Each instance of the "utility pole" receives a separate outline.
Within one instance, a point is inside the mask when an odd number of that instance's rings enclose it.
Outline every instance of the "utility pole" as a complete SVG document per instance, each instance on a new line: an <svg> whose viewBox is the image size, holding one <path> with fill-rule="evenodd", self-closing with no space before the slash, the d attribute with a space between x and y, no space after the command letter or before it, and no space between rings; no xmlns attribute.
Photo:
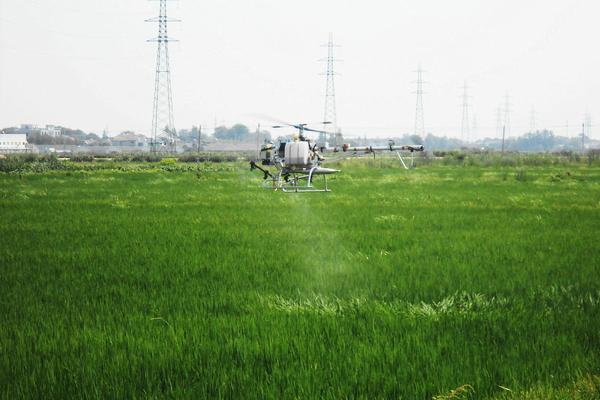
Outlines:
<svg viewBox="0 0 600 400"><path fill-rule="evenodd" d="M417 81L415 82L417 86L415 94L416 94L416 102L415 123L414 134L419 136L423 138L425 135L424 114L423 101L423 86L425 82L423 80L423 71L420 64L416 72L417 74Z"/></svg>
<svg viewBox="0 0 600 400"><path fill-rule="evenodd" d="M155 85L153 105L152 136L152 146L155 153L158 149L158 140L163 131L166 134L170 147L176 149L176 132L173 114L173 100L171 82L169 52L168 43L176 40L169 38L168 33L168 22L180 22L179 20L169 19L167 16L167 0L160 0L160 6L159 16L145 21L158 23L158 36L147 41L157 43L157 51L155 75Z"/></svg>
<svg viewBox="0 0 600 400"><path fill-rule="evenodd" d="M319 60L327 64L325 75L326 75L326 90L325 94L324 117L323 122L329 123L323 125L323 131L327 131L327 124L332 128L331 138L334 145L337 146L337 135L338 129L335 90L335 82L334 78L337 74L334 70L335 62L340 61L334 58L334 49L341 46L333 44L333 33L329 33L329 42L321 47L327 47L328 55L326 59Z"/></svg>
<svg viewBox="0 0 600 400"><path fill-rule="evenodd" d="M506 126L503 126L502 133L502 155L504 155L505 151L505 142Z"/></svg>

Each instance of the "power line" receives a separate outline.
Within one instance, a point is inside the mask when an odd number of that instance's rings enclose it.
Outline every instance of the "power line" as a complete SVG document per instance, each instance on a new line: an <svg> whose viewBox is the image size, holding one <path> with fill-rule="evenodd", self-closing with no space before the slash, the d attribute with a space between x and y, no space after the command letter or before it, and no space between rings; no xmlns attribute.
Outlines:
<svg viewBox="0 0 600 400"><path fill-rule="evenodd" d="M80 2L77 4L81 5L81 8L77 8L61 6L57 6L56 2L52 2L52 6L56 13L64 14L66 13L94 15L109 16L121 15L129 17L134 16L140 16L144 13L140 11L132 12L128 12L116 11L107 7L103 7L103 9L91 9L89 4L87 4ZM47 0L28 0L29 5L36 7L49 4ZM98 4L103 5L99 2Z"/></svg>
<svg viewBox="0 0 600 400"><path fill-rule="evenodd" d="M357 125L345 125L345 128L358 129L383 129L402 130L409 131L414 127L408 123L404 125ZM438 130L441 129L452 130L456 131L460 130L460 126L456 124L450 124L448 125L428 125L428 129L434 129ZM566 128L566 123L559 124L545 125L544 124L544 128L549 129L562 129ZM477 124L478 129L482 129L493 130L495 126L491 125L481 125ZM524 130L528 129L529 125L514 125L513 123L512 128L515 129L520 129ZM471 128L471 132L473 132L473 128ZM500 133L499 138L501 135L501 129ZM592 125L594 127L598 125Z"/></svg>

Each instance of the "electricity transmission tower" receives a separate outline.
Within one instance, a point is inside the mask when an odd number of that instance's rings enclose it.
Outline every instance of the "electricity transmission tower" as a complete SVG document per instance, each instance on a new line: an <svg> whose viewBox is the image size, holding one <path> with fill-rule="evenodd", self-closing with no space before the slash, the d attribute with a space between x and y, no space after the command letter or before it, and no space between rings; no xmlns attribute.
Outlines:
<svg viewBox="0 0 600 400"><path fill-rule="evenodd" d="M470 130L469 109L469 105L468 100L469 102L468 87L466 80L463 87L462 104L462 113L461 136L461 140L466 143L470 140Z"/></svg>
<svg viewBox="0 0 600 400"><path fill-rule="evenodd" d="M330 139L336 146L342 143L337 143L338 136L337 113L336 108L335 87L334 76L338 74L334 70L334 65L337 60L334 55L334 49L339 46L334 44L333 39L333 34L329 33L329 42L321 47L327 47L328 51L328 55L326 59L319 60L327 63L326 72L326 87L324 111L324 122L329 122L328 126L324 124L323 130L327 132L328 128L332 131Z"/></svg>
<svg viewBox="0 0 600 400"><path fill-rule="evenodd" d="M532 107L530 113L530 133L532 133L536 132L536 112L534 107Z"/></svg>
<svg viewBox="0 0 600 400"><path fill-rule="evenodd" d="M510 114L511 110L510 97L508 93L505 96L504 108L503 110L504 116L503 125L505 130L504 134L509 136L510 134Z"/></svg>
<svg viewBox="0 0 600 400"><path fill-rule="evenodd" d="M172 149L175 144L176 134L173 113L173 100L171 82L169 54L168 43L177 41L168 37L168 22L179 22L181 21L167 18L167 0L160 0L160 9L159 16L145 21L148 22L158 22L158 36L147 41L158 43L157 51L155 77L155 87L153 103L152 138L152 150L157 151L159 147L159 141L164 140Z"/></svg>
<svg viewBox="0 0 600 400"><path fill-rule="evenodd" d="M425 132L424 118L423 101L423 84L425 83L423 80L423 71L420 64L416 72L417 74L417 81L415 82L417 86L415 94L416 94L416 104L415 123L414 134L424 138Z"/></svg>
<svg viewBox="0 0 600 400"><path fill-rule="evenodd" d="M500 137L502 134L503 127L502 118L502 107L500 104L497 108L496 117L496 137Z"/></svg>
<svg viewBox="0 0 600 400"><path fill-rule="evenodd" d="M581 154L584 154L585 152L585 143L586 129L586 125L584 121L581 126Z"/></svg>

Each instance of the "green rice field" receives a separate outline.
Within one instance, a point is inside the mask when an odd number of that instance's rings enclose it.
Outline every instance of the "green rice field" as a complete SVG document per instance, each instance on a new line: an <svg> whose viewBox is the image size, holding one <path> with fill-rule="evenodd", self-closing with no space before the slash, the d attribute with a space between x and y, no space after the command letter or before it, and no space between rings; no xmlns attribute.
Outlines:
<svg viewBox="0 0 600 400"><path fill-rule="evenodd" d="M342 162L340 174L329 181L332 193L285 194L260 188L261 176L249 170L246 163L64 163L65 167L0 173L0 399L182 399L600 399L600 165L581 161L539 165L433 163L405 172L395 161L357 160Z"/></svg>

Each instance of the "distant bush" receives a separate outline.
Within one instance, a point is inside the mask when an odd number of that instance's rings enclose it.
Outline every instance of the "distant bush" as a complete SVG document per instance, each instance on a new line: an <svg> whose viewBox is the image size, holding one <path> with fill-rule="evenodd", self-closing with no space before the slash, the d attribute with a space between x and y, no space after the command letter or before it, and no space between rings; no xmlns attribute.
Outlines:
<svg viewBox="0 0 600 400"><path fill-rule="evenodd" d="M21 159L17 157L9 157L11 156L1 159L0 160L0 172L7 173L14 172L18 172L25 169L26 162Z"/></svg>
<svg viewBox="0 0 600 400"><path fill-rule="evenodd" d="M122 154L118 153L120 154L114 154L110 155L110 157L113 161L118 162L127 162L131 161L131 156L128 154Z"/></svg>
<svg viewBox="0 0 600 400"><path fill-rule="evenodd" d="M584 159L579 153L568 151L564 151L553 153L533 153L507 152L503 154L496 151L467 150L463 151L436 151L432 152L433 157L429 157L428 163L432 164L474 166L495 167L499 166L506 167L539 166L566 166L573 163L580 163L585 161L590 165L596 162L600 161L600 150L591 150ZM420 157L425 160L428 157Z"/></svg>
<svg viewBox="0 0 600 400"><path fill-rule="evenodd" d="M442 162L445 165L462 165L465 161L467 158L467 154L463 152L457 151L452 151L448 152L440 152L444 154Z"/></svg>
<svg viewBox="0 0 600 400"><path fill-rule="evenodd" d="M589 165L591 165L595 162L596 162L600 161L600 149L593 149L595 150L590 150L587 154L587 160Z"/></svg>
<svg viewBox="0 0 600 400"><path fill-rule="evenodd" d="M70 161L75 162L93 162L94 160L94 156L89 154L74 154L69 157L69 159Z"/></svg>
<svg viewBox="0 0 600 400"><path fill-rule="evenodd" d="M175 158L163 158L160 162L161 165L174 165L177 163L177 159Z"/></svg>
<svg viewBox="0 0 600 400"><path fill-rule="evenodd" d="M441 158L449 157L450 158L456 158L457 155L462 154L464 154L459 151L455 150L448 150L444 151L433 151L433 155L436 157Z"/></svg>
<svg viewBox="0 0 600 400"><path fill-rule="evenodd" d="M224 162L232 162L237 161L241 158L239 154L233 153L202 153L198 154L188 154L179 156L178 161L186 163L195 162L213 162L217 163Z"/></svg>
<svg viewBox="0 0 600 400"><path fill-rule="evenodd" d="M199 166L185 166L181 164L203 164L202 168L213 168L209 164L228 164L216 168L240 167L230 165L255 158L254 152L222 152L188 153L177 156L169 156L158 153L135 153L127 154L113 153L109 155L71 154L64 162L64 155L59 159L56 154L9 154L0 159L0 173L42 172L53 170L89 171L102 169L139 170L161 169L167 171L188 171ZM546 167L559 166L567 168L572 165L585 163L589 165L598 164L600 160L600 150L589 150L584 157L579 153L567 151L554 153L529 153L482 151L441 151L418 153L414 154L416 166L435 165L470 167L489 167L519 168L519 171L525 171L525 167ZM389 155L378 155L364 163L357 159L357 164L367 168L392 168L399 165L397 158ZM526 173L513 171L509 173L522 182L527 180ZM405 160L409 162L411 156L407 154Z"/></svg>
<svg viewBox="0 0 600 400"><path fill-rule="evenodd" d="M31 162L38 161L39 157L40 158L37 154L33 153L26 153L28 154L21 155L20 158L25 162Z"/></svg>
<svg viewBox="0 0 600 400"><path fill-rule="evenodd" d="M61 161L53 154L47 155L25 154L16 154L12 155L8 155L5 159L0 159L0 172L9 173L40 172L44 172L52 170L64 170L69 169L68 165Z"/></svg>
<svg viewBox="0 0 600 400"><path fill-rule="evenodd" d="M137 162L159 162L162 160L162 156L158 154L146 153L148 154L142 153L138 153L140 154L134 154L130 156L128 161Z"/></svg>
<svg viewBox="0 0 600 400"><path fill-rule="evenodd" d="M150 162L152 163L161 161L163 157L161 155L152 153L130 153L132 154L124 153L114 153L109 156L113 161L118 162Z"/></svg>
<svg viewBox="0 0 600 400"><path fill-rule="evenodd" d="M515 175L515 179L518 181L523 182L527 181L527 174L525 170L524 169L520 169L516 171Z"/></svg>

